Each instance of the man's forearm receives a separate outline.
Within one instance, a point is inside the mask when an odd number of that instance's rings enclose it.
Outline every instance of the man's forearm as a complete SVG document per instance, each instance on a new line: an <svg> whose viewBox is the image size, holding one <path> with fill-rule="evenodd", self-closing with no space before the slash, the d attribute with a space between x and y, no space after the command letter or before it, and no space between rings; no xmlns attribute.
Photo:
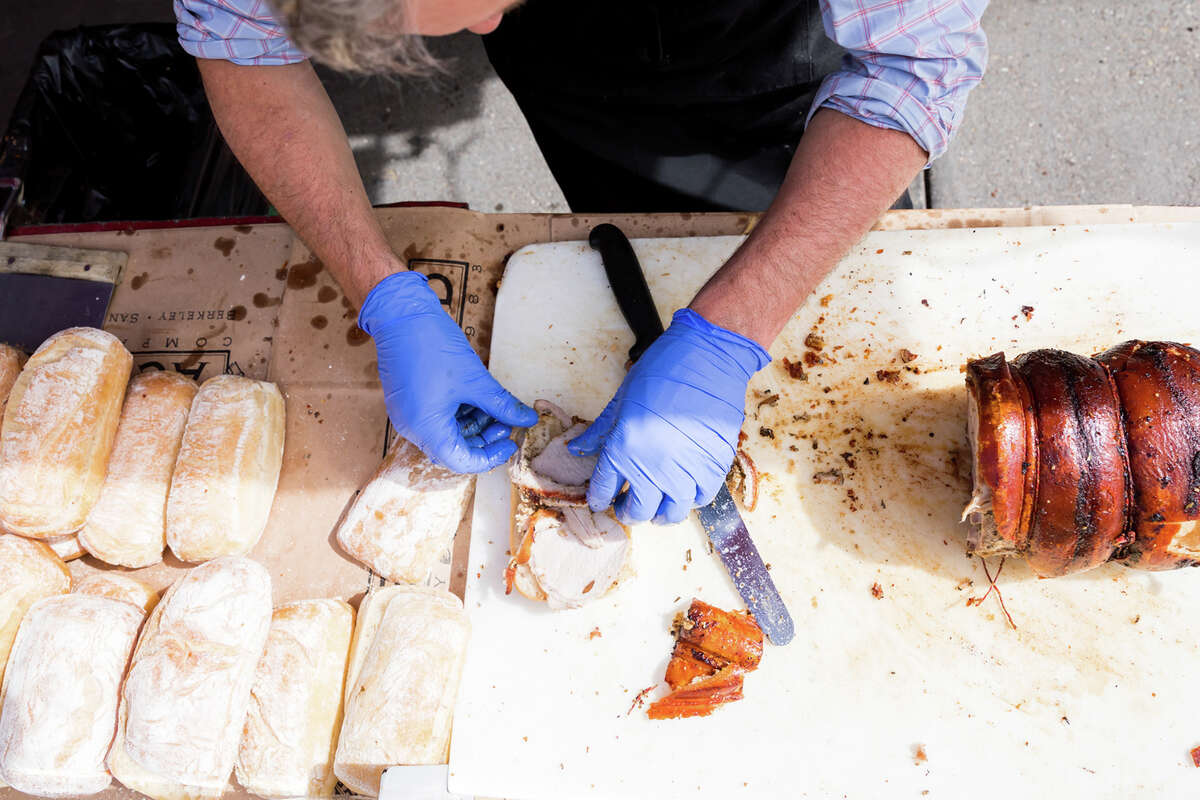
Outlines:
<svg viewBox="0 0 1200 800"><path fill-rule="evenodd" d="M214 117L231 149L266 196L314 253L325 263L355 306L360 307L368 291L380 280L400 268L374 216L340 121L312 67L306 62L284 66L238 66L225 61L200 59L199 66Z"/></svg>
<svg viewBox="0 0 1200 800"><path fill-rule="evenodd" d="M928 156L907 133L877 128L825 108L814 115L800 143L779 193L748 239L698 293L689 307L713 323L746 336L768 347L807 296L900 195L923 166Z"/></svg>

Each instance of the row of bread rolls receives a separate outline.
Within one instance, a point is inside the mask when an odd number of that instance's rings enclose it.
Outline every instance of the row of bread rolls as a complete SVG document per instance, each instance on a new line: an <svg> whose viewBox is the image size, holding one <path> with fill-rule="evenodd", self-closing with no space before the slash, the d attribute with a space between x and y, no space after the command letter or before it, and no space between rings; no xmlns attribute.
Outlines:
<svg viewBox="0 0 1200 800"><path fill-rule="evenodd" d="M107 788L112 778L156 800L219 798L234 772L243 787L264 798L330 796L338 778L357 793L377 795L382 772L391 765L444 763L448 752L451 716L469 631L460 600L440 589L390 586L365 597L356 627L353 609L341 600L307 600L271 609L271 581L264 567L244 557L220 557L185 573L157 603L154 593L131 578L105 573L86 579L71 594L68 570L44 543L0 534L0 669L7 663L0 689L0 780L32 796L63 797L92 794Z"/></svg>
<svg viewBox="0 0 1200 800"><path fill-rule="evenodd" d="M179 373L151 371L129 379L133 358L116 337L95 328L71 328L48 338L22 367L19 353L5 346L0 353L0 530L47 542L64 561L88 553L107 563L136 568L160 562L166 544L182 561L199 562L221 555L244 555L257 543L265 528L279 479L284 443L285 407L276 385L224 374L199 385Z"/></svg>
<svg viewBox="0 0 1200 800"><path fill-rule="evenodd" d="M46 541L64 561L89 553L106 563L135 568L158 563L167 544L181 560L193 562L249 552L263 532L278 480L284 437L284 400L273 385L230 376L215 377L199 388L188 377L172 372L148 372L125 382L132 360L118 340L100 330L77 328L58 333L39 348L13 396L22 407L12 434L0 446L13 454L12 493L0 486L0 528ZM335 535L346 552L393 582L420 583L442 562L469 504L474 476L456 474L430 462L416 447L397 436L383 463L355 499ZM0 420L9 388L16 384L23 360L18 351L0 346ZM15 491L38 476L53 478L38 490Z"/></svg>

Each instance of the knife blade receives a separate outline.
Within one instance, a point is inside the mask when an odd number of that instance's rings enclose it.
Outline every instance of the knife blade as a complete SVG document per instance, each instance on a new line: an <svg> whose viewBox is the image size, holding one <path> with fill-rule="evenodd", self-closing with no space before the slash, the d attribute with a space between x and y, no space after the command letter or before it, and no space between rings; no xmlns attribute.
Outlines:
<svg viewBox="0 0 1200 800"><path fill-rule="evenodd" d="M783 647L794 638L794 623L755 545L726 485L722 484L713 502L697 509L698 518L750 612L773 644Z"/></svg>
<svg viewBox="0 0 1200 800"><path fill-rule="evenodd" d="M697 510L700 522L748 609L771 642L778 646L786 645L794 637L794 623L756 547L727 487L723 483L713 502ZM605 223L594 227L589 236L590 245L600 252L604 268L620 309L635 336L635 344L630 350L630 357L634 362L664 330L641 266L627 237L614 225Z"/></svg>

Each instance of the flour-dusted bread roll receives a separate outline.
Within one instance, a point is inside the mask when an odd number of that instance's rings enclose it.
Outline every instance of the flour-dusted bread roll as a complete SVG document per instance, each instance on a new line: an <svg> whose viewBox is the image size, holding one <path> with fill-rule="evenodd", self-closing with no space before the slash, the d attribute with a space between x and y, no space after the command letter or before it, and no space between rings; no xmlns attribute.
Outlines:
<svg viewBox="0 0 1200 800"><path fill-rule="evenodd" d="M83 556L86 552L81 545L78 534L68 534L63 536L54 537L40 540L50 547L59 558L65 562L74 560Z"/></svg>
<svg viewBox="0 0 1200 800"><path fill-rule="evenodd" d="M454 536L468 505L474 476L457 474L433 464L417 447L397 436L389 452L375 474L355 500L337 531L337 540L349 554L389 580L401 583L417 583L424 580L449 550Z"/></svg>
<svg viewBox="0 0 1200 800"><path fill-rule="evenodd" d="M0 778L21 792L46 797L72 797L100 792L112 783L105 762L116 726L119 690L145 613L134 606L108 598L79 594L71 594L41 599L29 609L16 637L0 695Z"/></svg>
<svg viewBox="0 0 1200 800"><path fill-rule="evenodd" d="M224 374L206 381L194 397L172 479L166 511L166 538L171 550L183 561L198 562L224 555L244 555L256 544L265 529L278 482L284 446L285 408L282 395L274 384Z"/></svg>
<svg viewBox="0 0 1200 800"><path fill-rule="evenodd" d="M0 680L3 676L10 649L22 619L31 605L40 599L68 592L71 587L71 577L68 568L45 543L9 534L0 534Z"/></svg>
<svg viewBox="0 0 1200 800"><path fill-rule="evenodd" d="M159 594L148 585L129 576L114 572L98 572L82 580L73 589L74 593L105 597L128 603L148 614L158 604Z"/></svg>
<svg viewBox="0 0 1200 800"><path fill-rule="evenodd" d="M115 336L94 328L70 328L54 335L42 344L24 366L9 395L0 436L0 529L35 538L48 538L78 532L97 499L104 479L133 357Z"/></svg>
<svg viewBox="0 0 1200 800"><path fill-rule="evenodd" d="M263 798L308 798L332 796L337 779L333 773L334 748L342 716L344 685L355 612L347 603L333 598L287 603L274 611L265 653L259 662L236 767L237 781L250 792Z"/></svg>
<svg viewBox="0 0 1200 800"><path fill-rule="evenodd" d="M453 711L469 634L469 622L458 598L444 590L423 587L395 586L375 591L362 601L352 649L346 689L346 707L334 765L336 776L354 792L377 797L383 771L390 766L446 763Z"/></svg>
<svg viewBox="0 0 1200 800"><path fill-rule="evenodd" d="M157 800L177 800L219 797L227 785L237 753L257 663L264 650L271 617L270 577L264 567L244 557L222 557L191 570L170 587L149 618L137 644L121 696L116 735L108 760L109 771L124 785Z"/></svg>
<svg viewBox="0 0 1200 800"><path fill-rule="evenodd" d="M160 562L165 544L165 513L168 491L192 401L198 388L194 381L178 372L150 371L136 376L129 384L105 480L99 497L79 535L82 546L95 557L107 563L136 568Z"/></svg>
<svg viewBox="0 0 1200 800"><path fill-rule="evenodd" d="M8 396L25 362L25 356L21 351L9 345L0 343L0 424L2 422Z"/></svg>

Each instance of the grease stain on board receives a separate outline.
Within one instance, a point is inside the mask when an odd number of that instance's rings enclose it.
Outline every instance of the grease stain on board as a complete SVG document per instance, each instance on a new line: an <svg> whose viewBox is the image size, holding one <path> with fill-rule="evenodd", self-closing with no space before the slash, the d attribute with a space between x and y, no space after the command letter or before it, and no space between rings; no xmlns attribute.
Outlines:
<svg viewBox="0 0 1200 800"><path fill-rule="evenodd" d="M237 232L242 234L246 234L250 233L254 228L250 225L233 225L233 230Z"/></svg>
<svg viewBox="0 0 1200 800"><path fill-rule="evenodd" d="M273 298L263 292L258 292L253 296L252 300L255 307L260 308L265 308L279 305L281 301L281 298Z"/></svg>
<svg viewBox="0 0 1200 800"><path fill-rule="evenodd" d="M218 237L213 243L214 248L221 252L226 258L230 257L232 251L236 245L236 240L228 237Z"/></svg>
<svg viewBox="0 0 1200 800"><path fill-rule="evenodd" d="M313 317L310 321L312 327L318 330L324 329L328 323L328 319L322 315L318 315Z"/></svg>
<svg viewBox="0 0 1200 800"><path fill-rule="evenodd" d="M330 286L323 286L318 290L317 300L321 303L328 303L338 298L338 291L334 288Z"/></svg>
<svg viewBox="0 0 1200 800"><path fill-rule="evenodd" d="M347 344L353 347L361 346L371 338L368 334L356 325L351 327L347 330L346 337Z"/></svg>
<svg viewBox="0 0 1200 800"><path fill-rule="evenodd" d="M312 260L293 265L287 272L287 285L288 289L300 290L310 288L316 284L318 274L324 270L323 264L319 259L313 258Z"/></svg>
<svg viewBox="0 0 1200 800"><path fill-rule="evenodd" d="M149 279L148 273L144 272L141 274L133 277L130 282L130 286L132 290L139 290Z"/></svg>
<svg viewBox="0 0 1200 800"><path fill-rule="evenodd" d="M240 321L245 319L247 315L247 309L241 305L237 305L230 309L228 316L232 321Z"/></svg>

